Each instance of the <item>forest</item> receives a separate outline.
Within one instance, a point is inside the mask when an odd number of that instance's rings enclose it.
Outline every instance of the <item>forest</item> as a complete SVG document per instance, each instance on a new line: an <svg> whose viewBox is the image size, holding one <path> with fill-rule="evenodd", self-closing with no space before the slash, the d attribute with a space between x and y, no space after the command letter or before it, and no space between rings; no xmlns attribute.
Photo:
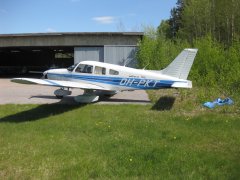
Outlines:
<svg viewBox="0 0 240 180"><path fill-rule="evenodd" d="M178 0L175 7L171 11L171 15L169 19L162 21L157 29L150 27L145 27L145 34L143 38L139 43L139 49L137 56L141 68L146 67L146 69L162 69L167 65L185 48L197 48L199 50L188 78L193 81L193 86L204 89L202 96L206 98L211 94L218 96L233 96L239 98L240 86L240 10L240 0Z"/></svg>

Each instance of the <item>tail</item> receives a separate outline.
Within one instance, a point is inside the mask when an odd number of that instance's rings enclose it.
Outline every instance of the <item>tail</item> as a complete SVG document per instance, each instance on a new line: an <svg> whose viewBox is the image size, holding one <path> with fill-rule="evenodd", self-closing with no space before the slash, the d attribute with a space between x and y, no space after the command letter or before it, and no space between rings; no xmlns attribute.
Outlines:
<svg viewBox="0 0 240 180"><path fill-rule="evenodd" d="M163 74L174 77L181 79L187 79L188 76L194 60L197 53L198 49L184 49L174 60L171 64L170 64L164 69L160 71Z"/></svg>

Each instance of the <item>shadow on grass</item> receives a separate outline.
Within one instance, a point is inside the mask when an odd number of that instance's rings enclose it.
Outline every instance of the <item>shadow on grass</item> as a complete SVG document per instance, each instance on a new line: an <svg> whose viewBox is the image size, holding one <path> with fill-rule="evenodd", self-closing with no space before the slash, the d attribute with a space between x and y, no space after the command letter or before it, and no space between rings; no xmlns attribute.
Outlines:
<svg viewBox="0 0 240 180"><path fill-rule="evenodd" d="M155 103L151 109L154 110L163 111L167 110L171 110L175 101L176 98L171 96L162 96L164 97L160 97L158 101Z"/></svg>
<svg viewBox="0 0 240 180"><path fill-rule="evenodd" d="M4 117L0 119L0 123L6 122L15 123L19 123L23 122L41 120L39 119L50 117L48 116L53 116L61 114L72 110L78 108L85 106L85 104L79 105L69 105L56 103L54 104L47 104L39 105L36 107L32 109L25 111L20 112L15 114Z"/></svg>
<svg viewBox="0 0 240 180"><path fill-rule="evenodd" d="M120 98L116 99L114 98L100 97L100 101L98 102L104 102L109 103L113 102L114 103L132 103L143 104L147 104L152 102L149 100L141 100L127 99L118 99Z"/></svg>

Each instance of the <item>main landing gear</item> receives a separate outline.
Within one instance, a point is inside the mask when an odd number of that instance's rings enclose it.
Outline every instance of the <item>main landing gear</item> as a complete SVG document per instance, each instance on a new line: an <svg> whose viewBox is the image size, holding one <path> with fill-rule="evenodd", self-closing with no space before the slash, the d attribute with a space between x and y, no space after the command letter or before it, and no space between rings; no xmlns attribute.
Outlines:
<svg viewBox="0 0 240 180"><path fill-rule="evenodd" d="M74 97L75 101L81 103L90 103L95 102L99 100L99 97L102 97L109 98L117 93L116 91L112 91L96 90L84 90L84 93L81 95Z"/></svg>
<svg viewBox="0 0 240 180"><path fill-rule="evenodd" d="M64 96L71 95L71 93L73 92L69 91L69 87L66 91L64 88L61 88L54 91L55 96L59 99L62 99Z"/></svg>
<svg viewBox="0 0 240 180"><path fill-rule="evenodd" d="M94 90L84 90L84 93L81 95L79 95L75 97L74 96L74 100L79 103L90 103L98 101L99 97L100 96L96 95ZM66 96L69 95L73 94L72 93L69 89L69 87L67 90L63 88L61 88L54 91L55 96L59 99L61 99Z"/></svg>
<svg viewBox="0 0 240 180"><path fill-rule="evenodd" d="M99 97L100 96L96 95L94 90L84 90L84 93L81 95L75 96L74 99L76 102L81 103L90 103L98 101Z"/></svg>
<svg viewBox="0 0 240 180"><path fill-rule="evenodd" d="M102 97L109 98L117 93L116 91L112 91L94 90L84 90L84 93L81 95L75 96L74 99L76 102L81 103L92 103L98 101L100 96ZM69 89L68 87L67 90L63 88L61 88L54 91L55 96L59 99L61 99L66 96L71 95L72 93Z"/></svg>

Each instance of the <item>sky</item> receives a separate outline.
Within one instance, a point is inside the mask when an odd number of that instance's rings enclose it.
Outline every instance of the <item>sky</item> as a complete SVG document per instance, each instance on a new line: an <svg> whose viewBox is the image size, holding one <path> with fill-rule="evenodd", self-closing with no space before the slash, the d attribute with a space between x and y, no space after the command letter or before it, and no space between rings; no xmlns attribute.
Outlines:
<svg viewBox="0 0 240 180"><path fill-rule="evenodd" d="M107 32L130 31L143 31L143 27L146 26L156 27L160 24L161 20L168 19L170 16L170 11L175 5L177 0L0 0L0 34L25 33L35 33L58 32Z"/></svg>

